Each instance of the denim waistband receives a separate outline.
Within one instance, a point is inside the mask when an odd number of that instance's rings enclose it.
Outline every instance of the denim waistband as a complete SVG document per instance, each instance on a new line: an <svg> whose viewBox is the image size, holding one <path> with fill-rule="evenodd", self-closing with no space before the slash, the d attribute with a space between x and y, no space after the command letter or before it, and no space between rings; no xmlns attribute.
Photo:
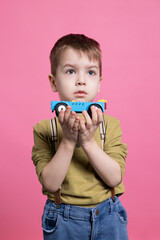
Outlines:
<svg viewBox="0 0 160 240"><path fill-rule="evenodd" d="M117 204L119 201L119 199L115 196L116 201L114 203L112 199L113 198L110 198L101 203L95 207L93 208L81 207L73 205L67 204L60 204L59 208L57 208L57 206L54 202L54 201L47 200L44 209L46 211L52 212L56 212L62 215L66 218L78 219L83 220L90 220L92 216L99 216L99 217L104 214L109 213L112 211L113 207L113 205Z"/></svg>

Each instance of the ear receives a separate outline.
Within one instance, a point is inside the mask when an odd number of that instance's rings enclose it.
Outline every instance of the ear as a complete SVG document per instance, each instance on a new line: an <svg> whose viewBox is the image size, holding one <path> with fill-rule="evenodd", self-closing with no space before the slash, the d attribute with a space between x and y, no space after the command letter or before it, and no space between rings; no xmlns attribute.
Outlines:
<svg viewBox="0 0 160 240"><path fill-rule="evenodd" d="M99 82L98 88L98 92L100 92L100 85L101 81L103 78L101 75Z"/></svg>
<svg viewBox="0 0 160 240"><path fill-rule="evenodd" d="M55 77L51 74L48 75L51 87L53 92L57 92L57 90L55 82Z"/></svg>

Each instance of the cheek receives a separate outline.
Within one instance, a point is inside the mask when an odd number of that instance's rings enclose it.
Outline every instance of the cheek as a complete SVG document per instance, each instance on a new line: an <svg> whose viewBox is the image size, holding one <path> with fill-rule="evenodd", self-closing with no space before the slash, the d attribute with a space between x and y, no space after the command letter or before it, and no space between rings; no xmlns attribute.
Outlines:
<svg viewBox="0 0 160 240"><path fill-rule="evenodd" d="M91 88L94 93L98 91L99 89L99 84L95 83L93 84L92 82L90 85L90 90Z"/></svg>
<svg viewBox="0 0 160 240"><path fill-rule="evenodd" d="M58 82L57 85L57 90L59 91L63 91L61 90L67 89L68 91L68 87L69 85L67 81L62 81L64 82Z"/></svg>

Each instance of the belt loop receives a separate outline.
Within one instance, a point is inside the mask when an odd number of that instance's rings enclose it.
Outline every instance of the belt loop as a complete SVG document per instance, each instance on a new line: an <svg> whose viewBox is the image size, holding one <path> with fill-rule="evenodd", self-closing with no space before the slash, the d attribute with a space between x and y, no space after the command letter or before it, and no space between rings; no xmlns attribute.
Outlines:
<svg viewBox="0 0 160 240"><path fill-rule="evenodd" d="M91 213L91 222L94 222L94 210L92 208Z"/></svg>
<svg viewBox="0 0 160 240"><path fill-rule="evenodd" d="M112 198L110 198L108 199L109 205L109 215L112 213L113 209L113 202Z"/></svg>
<svg viewBox="0 0 160 240"><path fill-rule="evenodd" d="M67 221L68 221L69 215L70 206L69 205L65 205L64 208L64 220Z"/></svg>

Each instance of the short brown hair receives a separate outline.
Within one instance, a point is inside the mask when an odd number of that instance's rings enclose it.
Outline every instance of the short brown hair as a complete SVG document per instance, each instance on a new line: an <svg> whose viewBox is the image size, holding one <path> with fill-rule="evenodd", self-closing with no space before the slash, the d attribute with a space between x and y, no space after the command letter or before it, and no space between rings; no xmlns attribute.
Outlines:
<svg viewBox="0 0 160 240"><path fill-rule="evenodd" d="M101 77L102 70L101 55L101 51L100 46L98 42L91 38L89 38L82 34L68 34L59 39L55 44L50 53L51 72L55 77L56 73L56 72L59 62L62 53L67 47L71 47L75 49L83 52L86 53L89 58L90 59L94 59L99 61L100 75Z"/></svg>

